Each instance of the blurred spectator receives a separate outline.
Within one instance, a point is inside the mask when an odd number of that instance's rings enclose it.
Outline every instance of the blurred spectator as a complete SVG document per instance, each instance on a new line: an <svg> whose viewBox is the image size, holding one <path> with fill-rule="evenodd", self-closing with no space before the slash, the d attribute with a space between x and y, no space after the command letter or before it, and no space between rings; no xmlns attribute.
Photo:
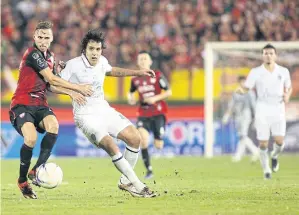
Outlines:
<svg viewBox="0 0 299 215"><path fill-rule="evenodd" d="M23 51L32 41L31 35L35 25L38 21L47 19L54 23L54 41L52 47L58 60L68 60L80 53L80 37L90 28L101 27L106 34L108 49L103 51L113 65L129 67L135 67L136 55L141 50L146 50L150 52L154 60L153 68L159 68L167 77L172 69L179 68L203 67L202 51L206 41L244 41L273 40L294 41L299 39L299 0L261 0L257 1L241 0L195 0L189 1L167 0L111 0L107 1L87 0L66 0L62 1L56 0L2 0L1 23L2 43L6 44L1 53L2 62L12 68L17 68Z"/></svg>

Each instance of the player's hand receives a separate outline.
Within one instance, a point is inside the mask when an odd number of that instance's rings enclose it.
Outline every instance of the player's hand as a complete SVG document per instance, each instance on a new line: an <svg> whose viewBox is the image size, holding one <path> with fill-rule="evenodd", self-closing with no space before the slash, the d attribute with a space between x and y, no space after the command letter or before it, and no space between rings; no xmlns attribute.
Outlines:
<svg viewBox="0 0 299 215"><path fill-rule="evenodd" d="M91 96L93 93L92 86L88 84L82 84L78 85L78 93L79 91L82 95L87 96Z"/></svg>
<svg viewBox="0 0 299 215"><path fill-rule="evenodd" d="M63 61L59 61L58 66L57 64L57 69L56 70L58 74L66 67L66 63Z"/></svg>
<svg viewBox="0 0 299 215"><path fill-rule="evenodd" d="M153 70L147 69L141 69L143 70L139 70L138 76L149 76L153 78L156 77L155 72Z"/></svg>
<svg viewBox="0 0 299 215"><path fill-rule="evenodd" d="M73 91L70 95L71 98L77 103L81 106L82 106L86 104L86 100L85 96L84 96L80 93Z"/></svg>
<svg viewBox="0 0 299 215"><path fill-rule="evenodd" d="M153 97L148 97L150 98L146 98L145 97L144 102L151 105L156 103L156 99Z"/></svg>

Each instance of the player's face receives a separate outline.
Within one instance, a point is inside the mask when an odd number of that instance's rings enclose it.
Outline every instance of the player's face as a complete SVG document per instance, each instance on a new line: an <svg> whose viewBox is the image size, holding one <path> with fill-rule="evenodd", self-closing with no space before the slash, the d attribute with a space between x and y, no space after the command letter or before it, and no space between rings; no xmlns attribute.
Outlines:
<svg viewBox="0 0 299 215"><path fill-rule="evenodd" d="M95 66L97 64L100 57L102 53L102 44L101 42L91 41L93 40L89 41L86 48L85 55L88 60L90 64L90 65Z"/></svg>
<svg viewBox="0 0 299 215"><path fill-rule="evenodd" d="M270 48L271 49L264 49L263 52L263 62L266 64L271 64L275 63L277 55L276 57L276 53L275 50Z"/></svg>
<svg viewBox="0 0 299 215"><path fill-rule="evenodd" d="M39 50L45 53L50 46L50 45L53 40L53 34L51 29L38 29L40 30L36 30L33 37L36 45Z"/></svg>
<svg viewBox="0 0 299 215"><path fill-rule="evenodd" d="M151 67L152 63L152 61L150 55L146 53L141 53L143 54L139 54L137 58L137 62L138 66L142 69L149 69Z"/></svg>

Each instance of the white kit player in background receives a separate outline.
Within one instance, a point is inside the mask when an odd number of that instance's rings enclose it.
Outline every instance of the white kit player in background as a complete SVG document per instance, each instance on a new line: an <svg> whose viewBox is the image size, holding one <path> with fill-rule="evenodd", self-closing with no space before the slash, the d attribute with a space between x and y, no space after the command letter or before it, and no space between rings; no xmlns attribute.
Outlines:
<svg viewBox="0 0 299 215"><path fill-rule="evenodd" d="M253 142L248 136L249 129L252 122L255 110L255 103L256 98L255 94L251 89L247 94L241 95L237 93L233 94L228 106L228 108L223 117L222 122L223 124L227 124L232 115L233 116L237 132L239 139L237 146L237 148L232 160L235 162L239 162L244 155L247 148L252 155L251 159L254 163L259 157L259 152L257 146ZM238 83L242 86L246 80L246 76L239 76Z"/></svg>
<svg viewBox="0 0 299 215"><path fill-rule="evenodd" d="M241 93L245 93L249 90L255 88L257 92L257 97L255 119L257 134L257 139L259 140L260 156L261 165L263 170L265 179L271 179L271 172L277 172L279 168L278 157L284 147L284 138L286 131L285 102L286 104L289 100L292 92L290 74L288 69L275 63L277 57L275 48L270 43L262 49L263 63L262 65L251 70L244 85L239 87L236 92ZM269 164L268 151L268 143L270 136L271 133L275 142L273 146L273 151L271 152L272 164L272 171Z"/></svg>
<svg viewBox="0 0 299 215"><path fill-rule="evenodd" d="M74 120L77 126L94 145L105 150L110 155L115 166L122 174L118 184L119 189L130 192L132 196L149 198L157 195L138 179L133 169L137 162L141 139L139 132L128 119L111 107L104 98L104 94L103 87L105 76L114 76L118 77L125 76L148 76L155 77L155 73L151 69L137 70L126 69L115 67L111 67L106 58L101 55L104 48L105 50L105 40L102 32L96 29L87 32L82 41L81 56L75 58L68 61L65 68L61 72L60 76L64 79L70 82L79 84L88 83L92 85L94 92L92 96L84 98L83 105L73 101ZM127 145L123 156L113 138L114 137L123 140ZM73 93L60 88L59 91L66 94Z"/></svg>

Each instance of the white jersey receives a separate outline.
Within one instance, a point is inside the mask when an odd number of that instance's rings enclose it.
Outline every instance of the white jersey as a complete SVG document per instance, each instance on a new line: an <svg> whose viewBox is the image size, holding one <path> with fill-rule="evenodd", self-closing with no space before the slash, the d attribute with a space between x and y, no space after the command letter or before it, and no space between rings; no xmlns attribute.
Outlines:
<svg viewBox="0 0 299 215"><path fill-rule="evenodd" d="M91 66L86 58L84 54L80 56L75 58L68 61L65 68L61 72L61 78L72 83L79 84L91 84L94 92L91 97L86 97L87 103L83 106L78 105L77 103L73 101L73 110L75 115L80 114L88 114L93 112L94 108L101 106L109 106L108 102L104 98L104 92L103 88L104 80L107 72L111 72L112 68L107 59L103 56L100 57L98 62L96 66Z"/></svg>
<svg viewBox="0 0 299 215"><path fill-rule="evenodd" d="M257 139L265 141L269 139L271 133L274 136L285 136L286 125L285 114L285 106L283 100L283 96L285 88L289 89L291 86L290 74L287 68L275 64L274 72L270 72L262 65L251 70L244 85L248 88L251 89L255 87L257 92L257 98L255 116L255 123L257 134Z"/></svg>
<svg viewBox="0 0 299 215"><path fill-rule="evenodd" d="M244 85L249 89L256 88L257 94L257 102L261 102L269 104L278 104L283 102L284 89L287 88L287 89L291 88L291 83L290 74L288 69L277 64L275 64L274 71L270 73L263 64L260 66L252 69L250 72Z"/></svg>

